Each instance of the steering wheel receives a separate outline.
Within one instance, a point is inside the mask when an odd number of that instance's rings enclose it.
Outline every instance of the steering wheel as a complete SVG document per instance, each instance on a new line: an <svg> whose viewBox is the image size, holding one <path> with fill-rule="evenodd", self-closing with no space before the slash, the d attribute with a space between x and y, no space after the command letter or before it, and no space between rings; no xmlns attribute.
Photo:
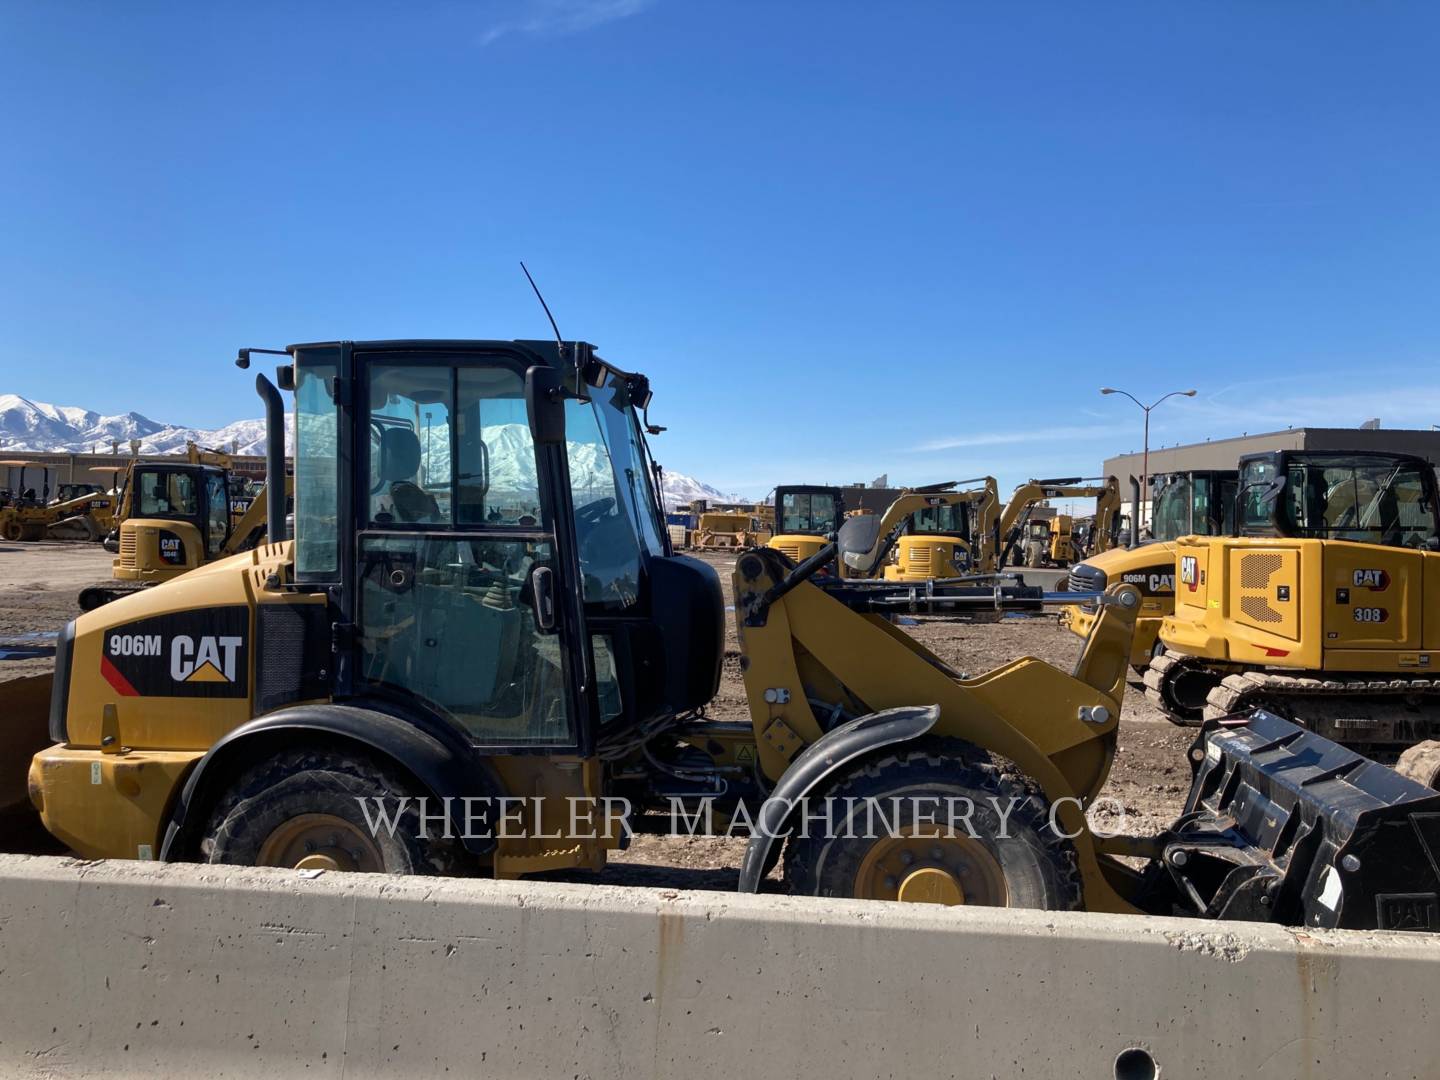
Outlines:
<svg viewBox="0 0 1440 1080"><path fill-rule="evenodd" d="M604 497L576 510L575 514L577 521L588 525L598 523L615 505L615 499L611 497Z"/></svg>

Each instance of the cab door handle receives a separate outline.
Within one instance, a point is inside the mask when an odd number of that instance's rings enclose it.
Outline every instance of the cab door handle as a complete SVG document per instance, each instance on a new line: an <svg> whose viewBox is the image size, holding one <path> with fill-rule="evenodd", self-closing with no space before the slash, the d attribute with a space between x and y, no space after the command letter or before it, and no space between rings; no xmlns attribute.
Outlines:
<svg viewBox="0 0 1440 1080"><path fill-rule="evenodd" d="M533 602L533 614L538 630L547 633L553 633L557 626L554 583L554 572L550 566L539 565L531 571L531 590Z"/></svg>

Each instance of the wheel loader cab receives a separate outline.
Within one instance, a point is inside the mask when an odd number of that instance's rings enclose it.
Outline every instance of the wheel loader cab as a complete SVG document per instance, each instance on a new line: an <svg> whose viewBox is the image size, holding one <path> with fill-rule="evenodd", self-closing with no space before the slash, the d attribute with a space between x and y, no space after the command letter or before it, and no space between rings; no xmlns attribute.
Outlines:
<svg viewBox="0 0 1440 1080"><path fill-rule="evenodd" d="M704 564L669 555L650 463L635 410L649 393L645 378L610 368L586 345L401 343L369 346L304 346L294 349L297 403L296 579L306 586L338 586L339 617L356 628L354 665L340 674L335 697L377 697L419 706L489 751L540 746L589 756L608 721L699 707L718 681L721 609L717 578ZM334 467L334 444L354 432L353 472ZM334 400L335 380L353 380L352 401ZM331 520L355 521L336 537Z"/></svg>
<svg viewBox="0 0 1440 1080"><path fill-rule="evenodd" d="M132 469L125 501L126 513L120 525L118 557L113 561L113 575L117 580L148 582L164 581L220 556L232 532L227 473L219 467L185 463L137 462Z"/></svg>
<svg viewBox="0 0 1440 1080"><path fill-rule="evenodd" d="M567 811L567 798L599 795L602 771L598 751L610 731L697 709L716 694L723 646L723 604L713 568L667 552L649 457L636 413L650 394L645 378L611 368L582 343L424 341L295 345L280 382L295 389L294 535L81 616L67 631L51 722L58 745L36 759L31 785L48 827L77 851L94 856L194 858L293 865L313 836L253 836L226 816L289 747L304 745L359 784L426 792L439 798L553 795L521 840L498 842L482 828L463 843L501 875L601 864L616 832L576 846L547 843ZM374 849L342 799L330 813L343 844L324 857L340 868L421 869L440 865L434 851ZM450 830L467 832L456 802Z"/></svg>
<svg viewBox="0 0 1440 1080"><path fill-rule="evenodd" d="M797 564L816 554L836 532L846 516L842 492L836 487L797 485L777 487L775 491L775 533L766 546L781 551Z"/></svg>

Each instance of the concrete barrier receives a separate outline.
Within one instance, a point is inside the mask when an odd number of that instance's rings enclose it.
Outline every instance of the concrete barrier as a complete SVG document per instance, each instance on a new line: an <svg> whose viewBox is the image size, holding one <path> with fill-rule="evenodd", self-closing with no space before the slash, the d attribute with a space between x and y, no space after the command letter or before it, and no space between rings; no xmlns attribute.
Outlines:
<svg viewBox="0 0 1440 1080"><path fill-rule="evenodd" d="M1440 985L1440 940L1430 937L1288 930L1254 925L879 904L577 885L414 879L3 856L0 860L0 1072L7 1076L403 1076L647 1078L1049 1077L1110 1079L1202 1077L1278 1078L1434 1077L1440 1062L1440 1040L1428 1000Z"/></svg>

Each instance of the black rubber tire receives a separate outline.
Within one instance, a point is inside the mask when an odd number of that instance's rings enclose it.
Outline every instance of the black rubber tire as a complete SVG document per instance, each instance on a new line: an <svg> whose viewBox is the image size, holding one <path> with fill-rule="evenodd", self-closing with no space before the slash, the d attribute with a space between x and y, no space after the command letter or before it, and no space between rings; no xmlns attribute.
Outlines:
<svg viewBox="0 0 1440 1080"><path fill-rule="evenodd" d="M973 824L980 841L1001 865L1011 899L1009 906L1048 910L1075 910L1081 906L1082 890L1073 843L1048 827L1049 806L1036 785L1014 772L1003 772L989 757L969 745L952 740L928 740L859 764L819 793L843 807L845 798L873 799L968 796L975 804ZM845 834L834 837L794 835L785 844L783 878L793 894L849 898L855 895L855 879L868 852L879 840ZM1022 800L1008 817L1005 838L998 837L999 821L987 800L994 796L1005 806L1012 797Z"/></svg>
<svg viewBox="0 0 1440 1080"><path fill-rule="evenodd" d="M339 817L371 836L381 855L384 874L457 875L471 870L458 841L444 839L432 821L422 833L416 798L427 794L398 770L360 753L336 747L297 747L283 752L244 771L217 801L207 819L200 845L200 861L237 865L255 865L263 843L280 824L302 814L327 814ZM393 833L370 831L357 799L386 799L411 798ZM438 806L432 797L429 813L438 813Z"/></svg>

